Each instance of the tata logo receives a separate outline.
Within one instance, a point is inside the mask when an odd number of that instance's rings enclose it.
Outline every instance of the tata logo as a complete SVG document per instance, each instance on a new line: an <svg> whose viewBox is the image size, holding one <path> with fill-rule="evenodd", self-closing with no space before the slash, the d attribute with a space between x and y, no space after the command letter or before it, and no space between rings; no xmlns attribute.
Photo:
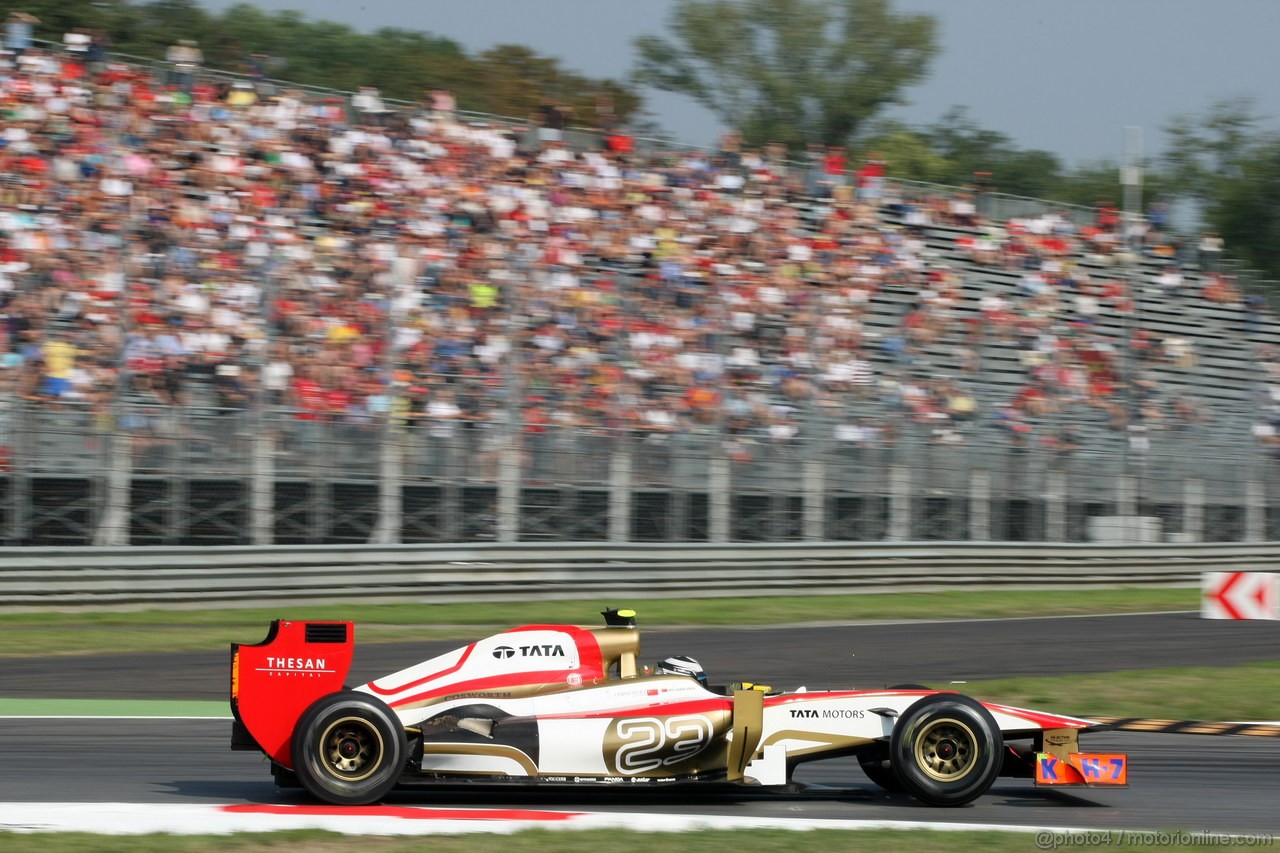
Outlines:
<svg viewBox="0 0 1280 853"><path fill-rule="evenodd" d="M547 644L545 645L539 645L523 646L519 647L523 657L565 657L565 651L560 645Z"/></svg>
<svg viewBox="0 0 1280 853"><path fill-rule="evenodd" d="M521 657L538 657L543 658L560 657L566 657L564 647L553 644L544 645L531 645L515 647L507 646L500 646L495 648L492 653L495 658L504 660L515 657L518 652Z"/></svg>
<svg viewBox="0 0 1280 853"><path fill-rule="evenodd" d="M790 709L790 716L793 718L816 718L819 716L817 711L814 709Z"/></svg>

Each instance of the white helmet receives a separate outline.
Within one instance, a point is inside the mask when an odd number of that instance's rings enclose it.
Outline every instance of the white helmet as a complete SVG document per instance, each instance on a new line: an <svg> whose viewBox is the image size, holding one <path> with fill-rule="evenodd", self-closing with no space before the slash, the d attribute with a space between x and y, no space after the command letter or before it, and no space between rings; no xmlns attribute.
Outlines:
<svg viewBox="0 0 1280 853"><path fill-rule="evenodd" d="M662 674L679 675L693 678L704 687L708 687L708 680L705 671L696 659L683 655L669 656L657 664L657 672Z"/></svg>

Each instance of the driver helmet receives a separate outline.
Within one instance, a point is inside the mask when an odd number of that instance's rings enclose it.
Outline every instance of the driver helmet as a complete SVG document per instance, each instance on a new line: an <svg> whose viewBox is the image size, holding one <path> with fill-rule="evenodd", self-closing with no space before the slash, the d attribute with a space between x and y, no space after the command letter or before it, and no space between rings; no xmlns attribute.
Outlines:
<svg viewBox="0 0 1280 853"><path fill-rule="evenodd" d="M693 678L704 687L708 687L708 680L705 671L696 659L683 655L676 655L665 658L656 665L657 672L661 674L679 675Z"/></svg>

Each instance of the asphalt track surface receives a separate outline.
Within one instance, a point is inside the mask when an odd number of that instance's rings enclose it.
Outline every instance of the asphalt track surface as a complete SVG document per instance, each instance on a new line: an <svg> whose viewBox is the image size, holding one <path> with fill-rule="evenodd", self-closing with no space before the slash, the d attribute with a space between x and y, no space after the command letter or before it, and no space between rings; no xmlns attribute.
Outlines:
<svg viewBox="0 0 1280 853"><path fill-rule="evenodd" d="M1143 615L861 624L771 628L680 630L643 629L642 661L654 662L672 654L691 654L703 664L715 684L747 680L783 688L876 688L899 683L919 683L940 689L952 682L1014 676L1061 675L1159 667L1214 666L1280 659L1280 622L1202 620L1194 612ZM0 659L0 697L226 699L228 689L229 649L190 653L102 655L32 659ZM355 658L350 680L353 685L385 675L457 647L459 641L431 641L419 643L362 644L357 625ZM240 639L248 644L265 637L265 623L261 632Z"/></svg>
<svg viewBox="0 0 1280 853"><path fill-rule="evenodd" d="M651 792L594 789L428 788L394 794L395 803L408 804L716 814L848 820L947 821L1109 829L1178 829L1190 832L1280 833L1280 739L1115 732L1086 735L1082 745L1090 751L1129 752L1131 788L1120 790L1036 790L1025 780L1002 780L974 805L946 810L923 807L907 796L883 793L869 783L851 759L820 762L803 767L797 777L807 790L754 792L742 789ZM643 640L646 660L680 652L700 657L715 681L754 680L783 688L872 687L913 681L939 687L954 681L1016 675L1054 675L1164 666L1214 666L1280 658L1280 623L1202 621L1192 613L1138 616L687 631L647 631ZM225 720L0 719L7 773L0 777L0 802L302 803L300 794L276 790L260 755L228 750L230 723ZM226 696L228 654L223 652L102 656L34 661L0 659L0 697L221 699ZM388 673L456 646L455 642L358 646L352 683Z"/></svg>

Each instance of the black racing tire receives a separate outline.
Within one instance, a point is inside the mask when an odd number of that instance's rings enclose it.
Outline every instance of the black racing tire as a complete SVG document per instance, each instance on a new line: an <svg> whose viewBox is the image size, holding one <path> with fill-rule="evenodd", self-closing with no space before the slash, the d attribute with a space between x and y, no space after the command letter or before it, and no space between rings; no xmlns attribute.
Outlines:
<svg viewBox="0 0 1280 853"><path fill-rule="evenodd" d="M302 787L295 772L274 761L271 764L271 772L274 780L278 788L285 789L294 789Z"/></svg>
<svg viewBox="0 0 1280 853"><path fill-rule="evenodd" d="M862 770L869 780L877 786L886 791L893 793L898 793L904 790L894 771L890 760L881 757L873 758L860 758L859 763Z"/></svg>
<svg viewBox="0 0 1280 853"><path fill-rule="evenodd" d="M375 697L355 691L343 691L322 697L312 704L302 716L293 734L291 743L294 771L301 786L315 798L337 805L364 805L379 801L397 784L406 765L408 750L406 734L398 718L387 705Z"/></svg>
<svg viewBox="0 0 1280 853"><path fill-rule="evenodd" d="M892 762L882 749L875 754L859 758L860 767L871 782L887 792L899 793L905 790L892 767ZM893 690L930 690L926 686L912 683L893 685L887 689Z"/></svg>
<svg viewBox="0 0 1280 853"><path fill-rule="evenodd" d="M928 805L952 807L968 804L987 791L999 775L1003 762L1003 737L992 715L976 700L959 694L939 693L923 697L907 709L897 720L890 739L890 762L904 790Z"/></svg>

